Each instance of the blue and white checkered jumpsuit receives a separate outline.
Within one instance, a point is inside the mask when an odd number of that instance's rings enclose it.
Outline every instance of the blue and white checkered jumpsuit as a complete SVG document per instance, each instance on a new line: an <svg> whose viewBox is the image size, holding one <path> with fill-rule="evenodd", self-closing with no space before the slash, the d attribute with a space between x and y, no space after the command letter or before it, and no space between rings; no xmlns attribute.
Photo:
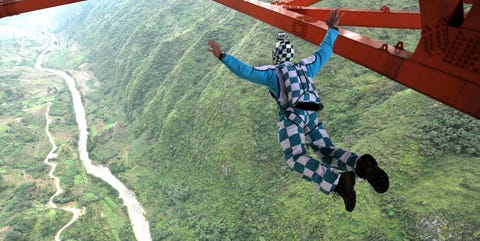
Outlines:
<svg viewBox="0 0 480 241"><path fill-rule="evenodd" d="M311 181L315 187L325 194L329 194L337 185L340 177L341 171L355 171L356 162L358 158L357 154L335 147L322 124L317 117L317 112L288 107L288 108L279 108L279 115L278 130L279 140L286 161L288 166L307 180ZM266 86L275 97L280 100L285 97L285 90L278 74L278 70L276 65L269 65L258 67L253 67L246 64L232 56L227 54L222 61L229 69L239 77L261 85ZM302 60L306 65L308 71L308 75L313 78L320 70L330 57L333 51L333 45L338 35L338 30L334 29L329 29L324 39L315 53L311 56ZM314 150L319 159L315 159L307 154L306 146L307 144Z"/></svg>

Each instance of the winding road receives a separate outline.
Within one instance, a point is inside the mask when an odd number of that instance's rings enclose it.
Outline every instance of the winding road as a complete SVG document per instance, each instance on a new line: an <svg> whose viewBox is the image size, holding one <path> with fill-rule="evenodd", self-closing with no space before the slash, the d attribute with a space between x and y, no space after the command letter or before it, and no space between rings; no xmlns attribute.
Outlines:
<svg viewBox="0 0 480 241"><path fill-rule="evenodd" d="M49 101L47 104L47 109L45 113L45 117L47 121L45 131L47 135L52 146L51 150L48 154L44 161L44 163L50 166L51 168L49 173L49 177L55 180L56 191L54 195L51 196L49 200L48 205L53 208L58 208L65 211L73 213L72 219L55 234L55 241L60 241L60 236L63 231L77 220L82 212L85 211L85 207L81 209L72 207L58 207L53 201L53 199L63 193L63 190L60 185L60 179L53 174L57 165L58 164L48 161L57 157L55 152L57 148L52 135L49 130L49 126L51 122L51 117L49 114L51 104Z"/></svg>
<svg viewBox="0 0 480 241"><path fill-rule="evenodd" d="M37 58L35 65L36 69L54 74L64 79L70 91L77 123L79 130L78 148L81 161L87 172L87 173L99 178L107 183L117 190L121 199L123 200L124 204L127 208L133 231L138 241L152 241L149 229L149 223L145 216L145 211L133 192L126 187L123 183L114 176L108 168L100 165L94 165L90 159L87 149L87 142L88 136L86 116L80 93L76 87L74 78L62 71L42 67L42 63L46 54L55 48L55 44L50 44ZM56 165L48 161L56 156L55 152L56 148L53 138L48 129L49 125L51 121L48 114L51 105L49 102L46 114L47 122L46 132L52 145L52 149L45 160L46 164L52 166L49 176L56 180L57 192L50 198L49 205L57 209L57 207L52 200L63 191L60 186L60 180L52 174ZM73 217L71 221L56 233L55 240L60 240L59 237L62 231L74 222L79 216L82 210L77 208L62 208L62 209L73 213ZM59 42L55 36L45 32L52 39L51 43Z"/></svg>

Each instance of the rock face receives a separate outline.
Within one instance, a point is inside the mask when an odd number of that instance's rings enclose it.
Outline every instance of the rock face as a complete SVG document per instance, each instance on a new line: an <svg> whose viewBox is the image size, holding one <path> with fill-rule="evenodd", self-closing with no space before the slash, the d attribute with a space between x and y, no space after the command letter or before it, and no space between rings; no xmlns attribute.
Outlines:
<svg viewBox="0 0 480 241"><path fill-rule="evenodd" d="M422 240L442 240L444 239L443 234L442 236L444 230L448 229L447 222L443 217L440 217L440 215L436 213L432 213L432 214L426 217L421 218L419 222L417 222L417 230L419 230L419 236L420 236Z"/></svg>
<svg viewBox="0 0 480 241"><path fill-rule="evenodd" d="M450 240L479 240L480 236L480 231L476 225L473 225L466 220L461 217L456 217L444 212L434 211L423 217L419 217L417 223L416 222L417 237L423 240L429 241Z"/></svg>

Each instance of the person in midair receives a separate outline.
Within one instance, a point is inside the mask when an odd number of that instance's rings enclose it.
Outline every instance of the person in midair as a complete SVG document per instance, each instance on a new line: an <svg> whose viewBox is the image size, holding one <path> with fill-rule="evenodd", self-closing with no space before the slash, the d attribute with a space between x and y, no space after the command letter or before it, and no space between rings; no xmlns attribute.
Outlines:
<svg viewBox="0 0 480 241"><path fill-rule="evenodd" d="M304 105L294 105L291 100L297 95L292 90L290 73L285 72L285 66L290 66L288 70L297 78L311 79L317 74L331 56L333 52L333 45L339 33L339 22L342 16L336 8L330 13L325 22L329 28L317 51L312 55L303 59L297 63L293 63L294 51L292 43L288 40L280 37L272 54L274 64L257 67L253 67L222 51L220 46L215 40L208 40L209 50L217 58L232 72L239 77L260 85L266 86L276 100L279 111L278 132L279 142L287 165L294 171L313 184L321 192L327 195L333 191L342 197L346 210L350 212L355 208L356 198L354 187L356 177L366 179L379 194L387 191L389 187L389 178L386 172L379 167L377 162L371 154L360 155L334 146L317 114L323 107L318 97L316 108L311 108ZM306 145L311 147L318 157L317 159L307 155ZM313 82L307 82L311 87L315 88Z"/></svg>

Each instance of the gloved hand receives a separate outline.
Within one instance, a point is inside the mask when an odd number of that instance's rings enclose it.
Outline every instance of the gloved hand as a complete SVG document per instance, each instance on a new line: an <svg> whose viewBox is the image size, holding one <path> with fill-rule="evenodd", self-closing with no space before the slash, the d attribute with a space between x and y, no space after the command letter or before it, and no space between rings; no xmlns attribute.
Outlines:
<svg viewBox="0 0 480 241"><path fill-rule="evenodd" d="M207 49L207 51L212 52L214 56L220 59L221 56L223 52L222 51L220 46L216 41L212 40L208 40L208 45L209 43L210 48Z"/></svg>
<svg viewBox="0 0 480 241"><path fill-rule="evenodd" d="M339 22L341 18L343 15L343 13L340 14L339 9L334 9L327 18L325 22L329 28L338 28Z"/></svg>

